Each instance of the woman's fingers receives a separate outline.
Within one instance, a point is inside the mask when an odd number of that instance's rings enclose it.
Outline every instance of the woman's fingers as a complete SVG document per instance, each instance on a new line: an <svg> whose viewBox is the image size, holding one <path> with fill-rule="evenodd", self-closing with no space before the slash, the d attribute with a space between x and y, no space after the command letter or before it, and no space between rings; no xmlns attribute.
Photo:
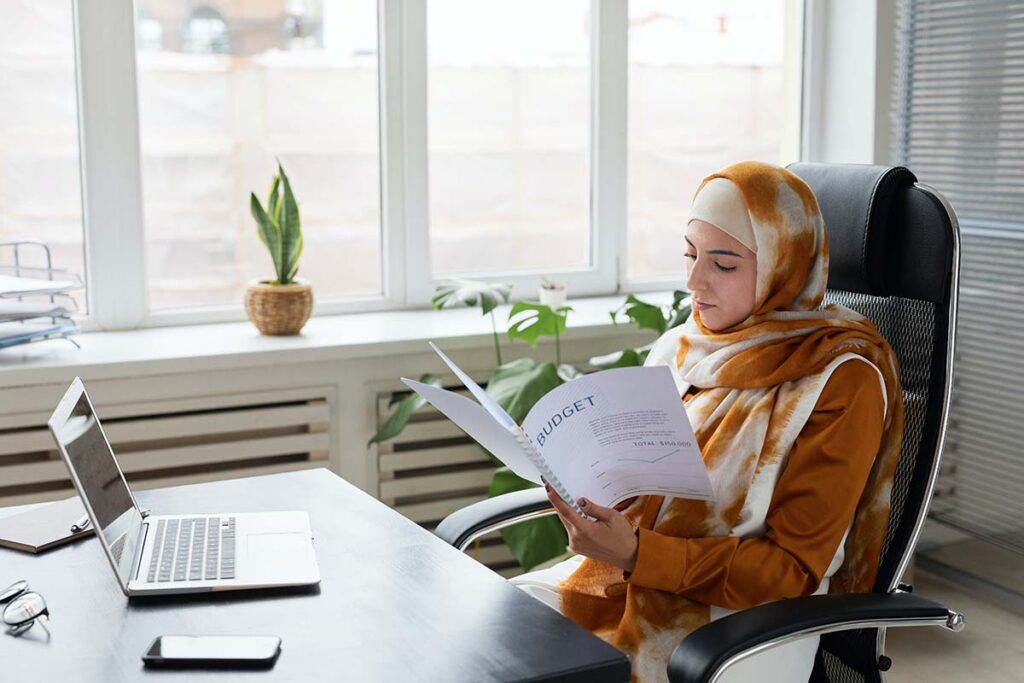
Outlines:
<svg viewBox="0 0 1024 683"><path fill-rule="evenodd" d="M579 499L578 503L585 514L594 517L593 521L580 516L548 486L545 486L547 495L567 533L570 551L624 568L634 566L630 563L635 561L635 532L622 513L614 509L598 505L584 498Z"/></svg>
<svg viewBox="0 0 1024 683"><path fill-rule="evenodd" d="M546 490L548 499L555 508L559 516L568 529L571 525L575 529L579 529L578 521L580 520L579 516L572 509L554 490L547 488Z"/></svg>
<svg viewBox="0 0 1024 683"><path fill-rule="evenodd" d="M604 522L608 522L617 511L609 508L598 505L589 500L581 497L578 502L584 513L595 518L599 521Z"/></svg>

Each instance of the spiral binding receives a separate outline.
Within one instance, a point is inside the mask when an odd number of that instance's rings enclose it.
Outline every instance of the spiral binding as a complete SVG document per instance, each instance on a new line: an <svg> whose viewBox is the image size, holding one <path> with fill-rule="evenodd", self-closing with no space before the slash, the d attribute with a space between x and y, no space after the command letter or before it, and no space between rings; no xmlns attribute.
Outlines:
<svg viewBox="0 0 1024 683"><path fill-rule="evenodd" d="M547 482L574 511L581 516L586 516L567 490L547 464L542 455L536 448L529 436L522 427L518 426L511 431L519 444Z"/></svg>

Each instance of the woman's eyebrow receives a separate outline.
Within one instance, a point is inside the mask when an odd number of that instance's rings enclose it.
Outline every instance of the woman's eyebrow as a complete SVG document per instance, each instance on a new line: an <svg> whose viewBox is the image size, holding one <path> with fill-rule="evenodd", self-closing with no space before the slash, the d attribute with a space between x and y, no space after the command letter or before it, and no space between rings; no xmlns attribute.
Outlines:
<svg viewBox="0 0 1024 683"><path fill-rule="evenodd" d="M735 257L740 258L744 258L741 254L728 250L720 249L715 250L709 250L705 253L720 255L726 255ZM696 249L695 245L687 238L684 236L685 241L693 248Z"/></svg>

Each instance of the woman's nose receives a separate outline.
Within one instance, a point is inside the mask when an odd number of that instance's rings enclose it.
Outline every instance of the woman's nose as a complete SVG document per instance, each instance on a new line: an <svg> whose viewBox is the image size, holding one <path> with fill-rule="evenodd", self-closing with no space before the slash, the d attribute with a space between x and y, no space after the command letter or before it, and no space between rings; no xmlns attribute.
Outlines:
<svg viewBox="0 0 1024 683"><path fill-rule="evenodd" d="M704 263L699 259L695 261L691 261L689 266L686 284L687 288L690 292L699 291L705 288L706 283Z"/></svg>

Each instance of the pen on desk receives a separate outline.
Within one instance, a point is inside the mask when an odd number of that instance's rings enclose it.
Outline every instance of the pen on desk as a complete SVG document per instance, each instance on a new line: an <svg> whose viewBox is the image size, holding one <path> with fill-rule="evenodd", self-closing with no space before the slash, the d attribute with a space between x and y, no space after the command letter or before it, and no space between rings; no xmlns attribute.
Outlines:
<svg viewBox="0 0 1024 683"><path fill-rule="evenodd" d="M73 533L77 533L85 530L85 528L89 526L90 520L88 514L84 514L78 521L71 525L70 530Z"/></svg>
<svg viewBox="0 0 1024 683"><path fill-rule="evenodd" d="M71 533L77 533L83 531L92 524L91 523L88 513L82 515L82 517L78 519L78 521L71 525L70 529ZM140 511L142 517L148 517L151 511L147 508L141 508Z"/></svg>

